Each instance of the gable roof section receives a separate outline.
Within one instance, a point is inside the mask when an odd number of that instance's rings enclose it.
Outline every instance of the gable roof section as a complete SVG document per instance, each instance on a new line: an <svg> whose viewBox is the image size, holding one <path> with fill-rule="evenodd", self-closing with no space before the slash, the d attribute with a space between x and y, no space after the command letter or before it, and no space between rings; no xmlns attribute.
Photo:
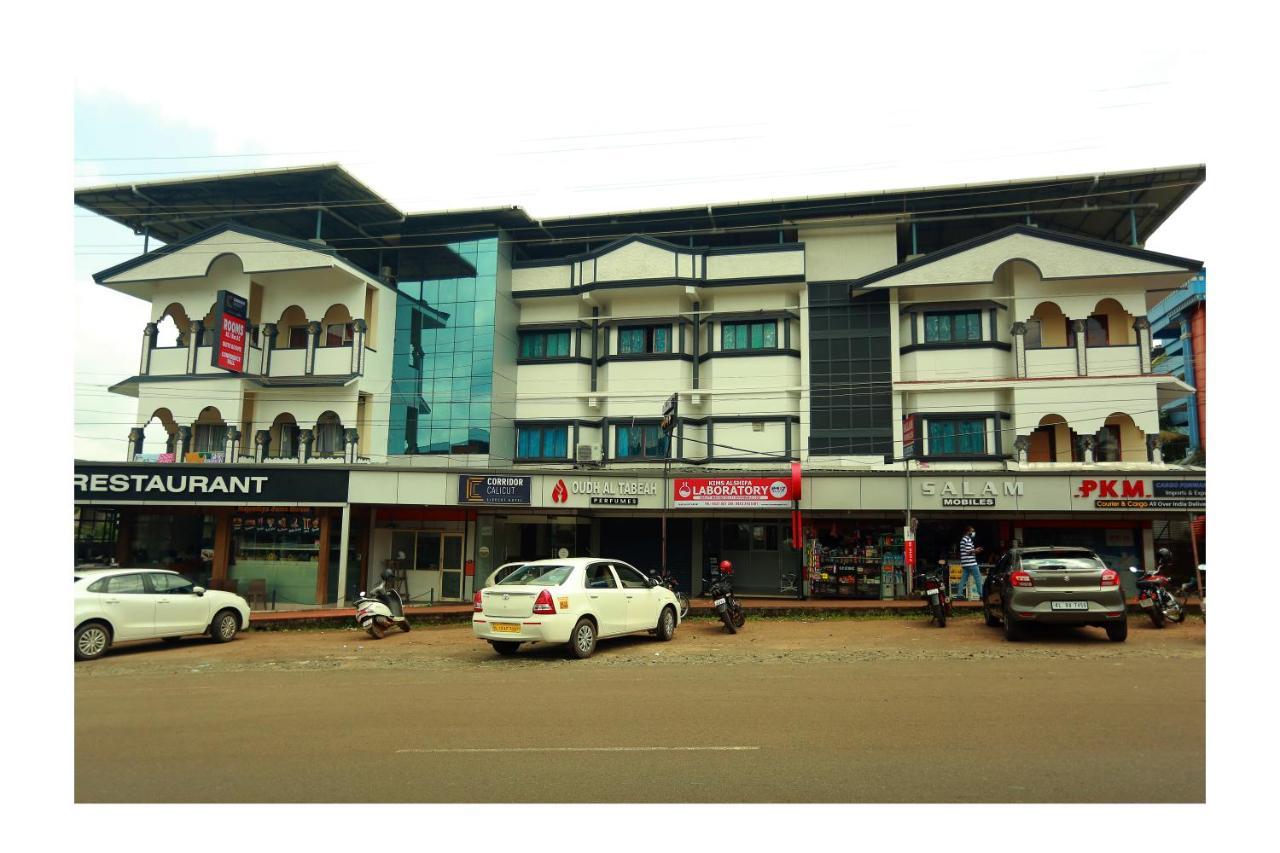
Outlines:
<svg viewBox="0 0 1280 853"><path fill-rule="evenodd" d="M1045 280L1096 276L1198 272L1204 265L1199 261L1024 225L1012 225L924 256L876 272L851 282L851 289L940 284L986 283L992 281L998 267L1007 260L1020 259L1036 265ZM995 253L981 251L1001 241L1006 242ZM1068 269L1068 263L1081 262L1081 268Z"/></svg>
<svg viewBox="0 0 1280 853"><path fill-rule="evenodd" d="M187 250L228 233L276 244L314 255L314 263L305 264L291 263L285 269L309 269L336 266L362 279L393 288L388 282L359 268L324 245L258 230L236 223L225 223L212 227L178 242L167 245L94 274L94 281L99 284L123 284L152 280L144 271L121 281L121 277L168 258L174 258ZM227 242L225 252L209 253L203 268L196 275L206 275L209 267L215 259L223 254L254 254L252 249L236 250L236 244ZM163 272L154 279L193 277L189 274L180 275ZM261 267L246 267L246 272L271 272L269 265Z"/></svg>

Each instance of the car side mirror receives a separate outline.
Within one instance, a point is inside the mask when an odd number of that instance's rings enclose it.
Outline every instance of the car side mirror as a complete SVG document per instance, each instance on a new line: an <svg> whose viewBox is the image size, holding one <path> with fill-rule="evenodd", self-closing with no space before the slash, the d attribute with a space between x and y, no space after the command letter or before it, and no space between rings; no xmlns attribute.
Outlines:
<svg viewBox="0 0 1280 853"><path fill-rule="evenodd" d="M659 579L652 577L648 577L647 580L648 585L650 588L654 588L660 585Z"/></svg>
<svg viewBox="0 0 1280 853"><path fill-rule="evenodd" d="M198 586L194 586L192 592L197 596L203 596L206 592L205 588Z"/></svg>

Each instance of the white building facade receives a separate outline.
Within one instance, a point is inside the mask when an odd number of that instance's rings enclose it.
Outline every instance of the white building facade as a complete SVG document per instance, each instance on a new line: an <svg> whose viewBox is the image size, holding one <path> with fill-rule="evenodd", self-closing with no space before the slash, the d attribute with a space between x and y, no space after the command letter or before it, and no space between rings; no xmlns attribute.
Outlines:
<svg viewBox="0 0 1280 853"><path fill-rule="evenodd" d="M157 472L195 476L288 467L298 490L255 501L242 494L196 497L210 506L185 550L205 553L199 571L229 587L266 578L265 606L335 604L386 564L403 574L414 599L461 600L499 563L569 552L612 554L652 569L663 560L693 588L709 561L733 558L746 593L886 597L905 594L916 565L953 555L958 525L978 523L989 553L1013 544L1089 544L1113 562L1149 560L1164 523L1204 511L1203 471L1161 463L1158 414L1162 401L1193 389L1152 369L1147 309L1197 275L1201 262L1144 250L1141 244L1203 178L1203 167L542 221L514 209L354 219L358 184L326 167L283 173L276 180L341 187L352 207L315 205L316 237L283 219L234 223L231 206L190 224L163 210L190 182L148 186L146 212L122 212L120 188L81 191L77 202L166 239L166 246L97 275L98 283L150 302L152 322L142 331L138 373L111 388L138 398L137 424L110 471L85 463L85 477ZM76 492L83 515L115 514L114 555L135 562L168 559L136 544L147 517L175 499L132 490ZM213 367L209 319L222 291L247 301L250 345L241 374ZM304 544L281 546L258 523L279 502L307 512L285 528L316 529ZM202 188L240 198L267 191L260 175L202 181ZM347 490L330 482L329 501L307 504L305 471L343 471ZM660 425L664 404L678 404L669 435ZM915 510L915 560L905 518ZM258 540L274 560L251 559ZM280 563L307 563L291 576Z"/></svg>

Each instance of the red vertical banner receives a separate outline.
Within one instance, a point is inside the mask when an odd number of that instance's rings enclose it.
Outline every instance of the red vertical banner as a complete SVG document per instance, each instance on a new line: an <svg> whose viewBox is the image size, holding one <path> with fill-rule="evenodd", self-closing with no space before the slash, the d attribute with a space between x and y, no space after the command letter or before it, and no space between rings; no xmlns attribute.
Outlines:
<svg viewBox="0 0 1280 853"><path fill-rule="evenodd" d="M798 505L802 494L802 471L800 462L792 462L791 467L791 493L793 500L792 525L792 546L797 549L804 549L802 515Z"/></svg>

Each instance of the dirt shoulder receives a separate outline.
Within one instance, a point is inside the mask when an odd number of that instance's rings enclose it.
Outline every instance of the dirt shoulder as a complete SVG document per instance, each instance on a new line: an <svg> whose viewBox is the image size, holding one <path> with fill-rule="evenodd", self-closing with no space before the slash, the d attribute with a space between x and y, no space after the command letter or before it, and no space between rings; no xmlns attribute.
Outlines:
<svg viewBox="0 0 1280 853"><path fill-rule="evenodd" d="M739 664L758 662L832 662L902 660L1051 659L1205 658L1206 623L1197 617L1159 631L1145 621L1131 620L1129 637L1126 643L1110 643L1099 628L1043 629L1029 640L1010 644L998 629L986 627L979 615L965 615L940 629L921 618L824 618L750 619L738 635L728 635L718 621L697 617L681 625L674 640L664 644L644 635L602 641L594 657L586 661L566 661L561 648L535 645L523 648L516 658L502 661L506 665L565 665L589 667ZM308 629L247 632L229 644L215 644L205 638L190 638L173 647L154 641L121 645L101 660L75 665L76 679L189 672L409 668L447 669L496 663L498 657L487 644L472 637L470 625L426 625L376 641L357 629Z"/></svg>

